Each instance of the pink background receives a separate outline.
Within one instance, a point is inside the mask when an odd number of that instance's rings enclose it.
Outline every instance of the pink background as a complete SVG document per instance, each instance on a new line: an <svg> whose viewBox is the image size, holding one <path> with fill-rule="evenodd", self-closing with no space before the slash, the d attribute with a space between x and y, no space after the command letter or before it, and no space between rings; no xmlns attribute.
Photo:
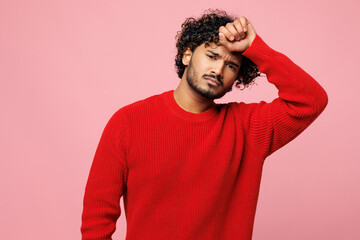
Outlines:
<svg viewBox="0 0 360 240"><path fill-rule="evenodd" d="M265 1L213 1L207 0L159 1L106 1L2 0L0 4L0 105L1 109L0 136L0 233L1 239L80 239L80 231L83 195L91 163L104 126L112 114L119 108L140 99L175 88L179 81L174 70L175 34L187 16L198 16L207 8L220 8L238 16L244 15L252 22L257 32L268 45L286 55L316 79L328 93L329 103L322 115L299 137L269 157L265 162L254 230L253 239L299 240L308 239L347 240L360 239L360 188L359 125L360 121L359 104L359 85L360 33L359 2L354 0L328 1L279 0ZM243 91L234 90L220 101L240 101L251 102L263 100L270 101L277 96L277 89L263 78L258 78L257 85ZM121 199L122 212L114 239L124 239L126 232L125 216Z"/></svg>

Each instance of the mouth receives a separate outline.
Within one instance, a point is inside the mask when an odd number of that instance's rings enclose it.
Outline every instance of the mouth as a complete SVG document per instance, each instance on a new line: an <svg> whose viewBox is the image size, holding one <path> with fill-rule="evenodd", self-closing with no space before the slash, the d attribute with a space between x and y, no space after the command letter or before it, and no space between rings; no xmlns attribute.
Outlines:
<svg viewBox="0 0 360 240"><path fill-rule="evenodd" d="M217 79L209 77L204 77L204 80L205 78L208 82L210 84L214 86L220 86L220 83Z"/></svg>

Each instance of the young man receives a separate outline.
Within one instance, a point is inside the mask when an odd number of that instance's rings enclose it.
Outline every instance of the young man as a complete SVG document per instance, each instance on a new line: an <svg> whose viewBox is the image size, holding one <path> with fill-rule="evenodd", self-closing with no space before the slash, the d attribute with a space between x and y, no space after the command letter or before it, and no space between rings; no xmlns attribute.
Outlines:
<svg viewBox="0 0 360 240"><path fill-rule="evenodd" d="M177 88L122 107L111 117L104 130L94 157L85 192L81 231L83 239L110 239L115 230L116 222L121 212L119 202L123 195L127 227L126 239L251 239L263 165L265 158L292 140L309 126L326 107L328 100L326 92L314 79L284 55L272 49L257 35L253 26L245 17L233 19L218 11L205 14L198 20L190 18L185 21L178 35L176 65L178 74L181 80ZM260 73L265 73L269 82L278 88L280 96L269 103L264 102L248 104L241 102L234 102L226 104L215 104L213 100L221 97L233 88L234 83L248 86Z"/></svg>

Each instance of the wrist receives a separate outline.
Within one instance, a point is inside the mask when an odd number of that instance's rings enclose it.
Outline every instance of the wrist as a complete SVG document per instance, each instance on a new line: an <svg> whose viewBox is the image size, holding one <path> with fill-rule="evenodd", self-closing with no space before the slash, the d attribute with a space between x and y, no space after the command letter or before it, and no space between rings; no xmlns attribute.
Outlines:
<svg viewBox="0 0 360 240"><path fill-rule="evenodd" d="M251 36L249 36L249 42L248 47L250 47L251 46L253 42L256 37L257 34L256 33Z"/></svg>

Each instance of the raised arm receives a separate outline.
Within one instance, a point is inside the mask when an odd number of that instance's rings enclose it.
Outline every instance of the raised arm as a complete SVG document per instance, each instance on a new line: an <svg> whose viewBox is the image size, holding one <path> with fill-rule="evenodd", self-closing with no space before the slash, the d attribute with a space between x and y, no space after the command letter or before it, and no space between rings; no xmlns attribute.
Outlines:
<svg viewBox="0 0 360 240"><path fill-rule="evenodd" d="M263 101L259 103L247 104L244 103L232 104L231 108L240 119L246 119L243 123L247 136L247 140L250 145L255 146L254 150L265 159L269 155L292 140L307 128L320 114L325 108L328 102L328 96L322 87L308 74L283 54L272 49L256 34L254 29L251 24L246 18L242 17L236 24L242 23L242 28L238 27L235 29L242 29L246 25L248 34L240 33L238 34L244 37L238 41L227 41L231 32L225 29L221 30L227 38L221 40L223 43L234 51L241 51L243 56L247 57L259 67L259 71L266 74L268 81L277 87L279 97L275 99L270 103Z"/></svg>
<svg viewBox="0 0 360 240"><path fill-rule="evenodd" d="M270 103L263 101L259 103L249 104L240 104L239 107L248 118L245 127L248 131L248 139L254 143L259 154L265 157L269 155L293 139L306 129L320 114L326 108L328 101L328 96L322 87L308 74L284 55L268 47L258 35L251 46L242 54L258 65L260 72L265 73L269 82L275 85L278 90L279 97L275 99Z"/></svg>
<svg viewBox="0 0 360 240"><path fill-rule="evenodd" d="M83 204L82 222L81 231L83 240L97 239L105 240L109 240L114 232L116 227L116 222L121 213L119 202L125 188L126 172L126 130L126 123L118 110L111 118L104 129L93 160L86 187Z"/></svg>

